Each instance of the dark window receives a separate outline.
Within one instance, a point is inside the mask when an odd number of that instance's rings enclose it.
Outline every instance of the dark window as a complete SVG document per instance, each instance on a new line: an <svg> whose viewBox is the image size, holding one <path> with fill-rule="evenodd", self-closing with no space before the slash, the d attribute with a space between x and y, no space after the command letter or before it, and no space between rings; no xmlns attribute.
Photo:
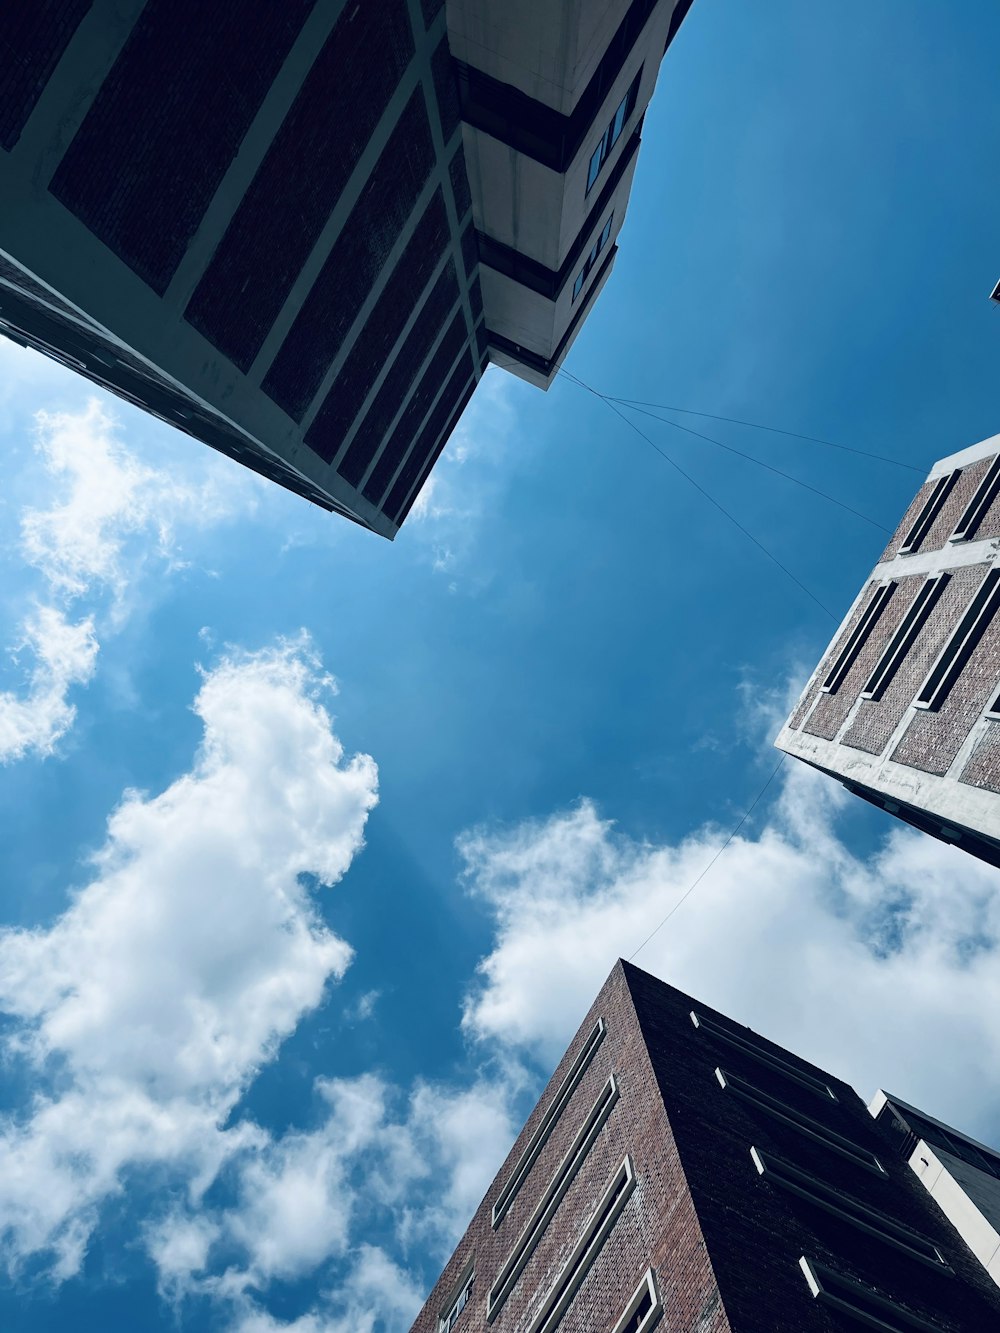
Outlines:
<svg viewBox="0 0 1000 1333"><path fill-rule="evenodd" d="M598 258L608 242L611 232L613 217L613 213L607 220L597 240L593 246L582 269L575 280L572 293L573 302L577 299L583 289L587 278L596 264Z"/></svg>
<svg viewBox="0 0 1000 1333"><path fill-rule="evenodd" d="M923 1333L945 1333L941 1325L932 1323L897 1303L854 1280L832 1270L804 1255L800 1260L800 1266L814 1297L822 1303L846 1314L862 1324L890 1333L909 1333L913 1330L919 1330Z"/></svg>
<svg viewBox="0 0 1000 1333"><path fill-rule="evenodd" d="M975 494L962 515L950 539L954 542L971 538L1000 490L1000 454L993 461L977 489Z"/></svg>
<svg viewBox="0 0 1000 1333"><path fill-rule="evenodd" d="M861 697L870 700L879 700L913 645L919 633L937 602L949 577L948 573L942 573L927 580L908 609L866 684Z"/></svg>
<svg viewBox="0 0 1000 1333"><path fill-rule="evenodd" d="M589 194L603 167L621 136L624 129L635 108L642 74L641 67L618 107L610 123L604 131L598 144L591 156L588 170L586 193Z"/></svg>
<svg viewBox="0 0 1000 1333"><path fill-rule="evenodd" d="M1000 570L995 569L988 572L957 627L927 677L916 699L917 706L933 710L940 708L993 619L1000 604Z"/></svg>
<svg viewBox="0 0 1000 1333"><path fill-rule="evenodd" d="M475 379L467 383L457 403L453 414L434 449L424 465L407 498L400 509L394 513L394 521L398 527L403 523L420 494L427 478L456 427L476 387Z"/></svg>
<svg viewBox="0 0 1000 1333"><path fill-rule="evenodd" d="M899 549L899 554L906 554L914 552L926 536L934 520L942 508L947 497L959 478L962 470L958 469L936 480L927 499L922 507Z"/></svg>
<svg viewBox="0 0 1000 1333"><path fill-rule="evenodd" d="M828 693L836 692L863 648L894 590L898 585L893 581L876 589L869 603L830 670L821 687L822 691Z"/></svg>
<svg viewBox="0 0 1000 1333"><path fill-rule="evenodd" d="M446 33L439 43L432 57L431 64L432 77L444 142L448 143L458 129L461 115L458 91Z"/></svg>
<svg viewBox="0 0 1000 1333"><path fill-rule="evenodd" d="M473 379L474 371L471 353L467 350L462 356L445 389L401 469L382 507L384 513L398 523L402 521L408 497L414 492L419 477L426 476L428 459L432 466L442 450L457 420L453 414L457 403L462 399L465 385Z"/></svg>
<svg viewBox="0 0 1000 1333"><path fill-rule="evenodd" d="M449 1309L442 1315L440 1327L441 1333L450 1333L457 1323L459 1317L469 1301L474 1283L475 1275L473 1271L463 1283L462 1287Z"/></svg>
<svg viewBox="0 0 1000 1333"><path fill-rule="evenodd" d="M377 5L348 5L321 49L210 262L185 312L185 317L243 371L249 369L369 141L413 54L413 40L404 0L383 0ZM381 210L370 248L376 252L388 250L415 198L408 177L426 179L417 113L407 107L416 160L397 182L380 180ZM403 198L401 205L392 197L397 191Z"/></svg>
<svg viewBox="0 0 1000 1333"><path fill-rule="evenodd" d="M741 1034L728 1029L692 1010L690 1017L695 1027L707 1034L722 1041L789 1079L796 1082L823 1097L837 1101L836 1096L827 1084L806 1071L793 1065L761 1047Z"/></svg>
<svg viewBox="0 0 1000 1333"><path fill-rule="evenodd" d="M315 1L293 0L254 7L252 23L242 0L149 0L53 177L49 190L158 294L163 294L223 177Z"/></svg>

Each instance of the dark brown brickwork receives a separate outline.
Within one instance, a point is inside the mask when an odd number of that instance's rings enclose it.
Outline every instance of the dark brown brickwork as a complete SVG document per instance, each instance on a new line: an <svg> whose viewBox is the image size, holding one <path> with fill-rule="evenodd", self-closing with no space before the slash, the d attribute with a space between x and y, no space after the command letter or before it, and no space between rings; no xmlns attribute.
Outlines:
<svg viewBox="0 0 1000 1333"><path fill-rule="evenodd" d="M954 570L912 647L879 701L862 701L851 725L841 738L844 744L875 754L881 754L916 695L938 653L963 613L975 589L982 580L985 567L977 565Z"/></svg>
<svg viewBox="0 0 1000 1333"><path fill-rule="evenodd" d="M1000 722L990 722L984 734L959 777L962 782L1000 793Z"/></svg>
<svg viewBox="0 0 1000 1333"><path fill-rule="evenodd" d="M969 464L962 472L946 498L941 510L919 547L920 552L939 550L946 546L964 511L989 467L989 458Z"/></svg>
<svg viewBox="0 0 1000 1333"><path fill-rule="evenodd" d="M995 617L938 711L918 710L892 755L895 761L939 775L947 772L973 727L996 694L1000 680L1000 619Z"/></svg>
<svg viewBox="0 0 1000 1333"><path fill-rule="evenodd" d="M822 694L804 729L807 733L830 739L836 738L884 650L925 580L919 575L902 578L875 624L869 637L835 694ZM851 630L870 601L873 582L861 606L852 618ZM830 653L824 663L824 676L835 659L836 653ZM820 692L821 676L816 683L816 693ZM847 637L838 640L837 651Z"/></svg>
<svg viewBox="0 0 1000 1333"><path fill-rule="evenodd" d="M977 1333L1000 1322L1000 1295L899 1155L887 1130L875 1123L852 1088L627 963L617 964L412 1328L412 1333L438 1333L438 1320L470 1259L475 1258L474 1294L456 1326L465 1333L523 1333L543 1302L605 1185L627 1151L635 1164L638 1185L559 1324L559 1333L609 1333L648 1265L656 1271L664 1306L661 1333L842 1333L856 1325L812 1298L797 1262L804 1253L903 1306L946 1333ZM611 1071L620 1082L621 1097L495 1322L486 1323L487 1292ZM750 1159L750 1147L782 1159L918 1232L941 1250L953 1273L913 1257L760 1177ZM607 1034L502 1223L493 1231L490 1208L598 1016L607 1024ZM714 1075L719 1065L880 1157L887 1174L867 1171L722 1088ZM692 1008L834 1090L837 1100L822 1096L690 1022Z"/></svg>

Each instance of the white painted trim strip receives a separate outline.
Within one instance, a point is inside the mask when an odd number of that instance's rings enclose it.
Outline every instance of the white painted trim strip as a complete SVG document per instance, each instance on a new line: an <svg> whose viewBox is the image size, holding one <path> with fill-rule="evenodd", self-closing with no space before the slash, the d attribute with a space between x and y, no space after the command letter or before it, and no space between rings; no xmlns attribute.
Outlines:
<svg viewBox="0 0 1000 1333"><path fill-rule="evenodd" d="M646 1333L653 1326L663 1309L654 1270L650 1267L646 1271L639 1285L613 1328L612 1333L622 1333L641 1308L644 1302L648 1299L649 1307L636 1327L629 1333Z"/></svg>

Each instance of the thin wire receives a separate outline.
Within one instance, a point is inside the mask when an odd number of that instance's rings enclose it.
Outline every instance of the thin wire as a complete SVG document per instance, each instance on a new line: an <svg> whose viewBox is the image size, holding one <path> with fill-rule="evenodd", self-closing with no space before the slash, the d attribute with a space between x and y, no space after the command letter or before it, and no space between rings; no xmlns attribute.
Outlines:
<svg viewBox="0 0 1000 1333"><path fill-rule="evenodd" d="M655 408L727 422L819 444L879 461L924 475L928 469L914 466L896 459L807 435L741 419L733 418L719 414L713 414L661 404L613 397L613 401L629 406Z"/></svg>
<svg viewBox="0 0 1000 1333"><path fill-rule="evenodd" d="M829 617L836 622L838 618L814 593L727 509L668 454L661 448L611 401L604 395L564 369L560 369L559 373L600 399L669 464L678 472L714 506L721 512Z"/></svg>
<svg viewBox="0 0 1000 1333"><path fill-rule="evenodd" d="M691 895L711 870L735 838L765 794L776 776L785 758L785 754L781 753L777 763L758 793L722 845L688 888L657 925L628 958L630 963L669 920L678 909Z"/></svg>
<svg viewBox="0 0 1000 1333"><path fill-rule="evenodd" d="M721 448L735 454L808 490L861 519L872 526L891 535L891 530L862 512L857 510L826 492L797 477L723 442L684 425L634 405L628 405L630 410L635 411L716 445Z"/></svg>

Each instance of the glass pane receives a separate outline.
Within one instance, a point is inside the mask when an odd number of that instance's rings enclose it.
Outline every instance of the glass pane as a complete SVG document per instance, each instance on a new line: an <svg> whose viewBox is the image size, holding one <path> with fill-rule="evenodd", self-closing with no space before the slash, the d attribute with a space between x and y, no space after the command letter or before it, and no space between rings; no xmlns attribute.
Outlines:
<svg viewBox="0 0 1000 1333"><path fill-rule="evenodd" d="M598 177L602 164L604 151L607 138L607 130L600 141L590 160L587 183L587 191L589 191Z"/></svg>
<svg viewBox="0 0 1000 1333"><path fill-rule="evenodd" d="M620 136L627 117L628 103L628 95L622 101L617 110L611 127L609 148L615 144Z"/></svg>
<svg viewBox="0 0 1000 1333"><path fill-rule="evenodd" d="M586 269L584 269L578 276L574 284L573 291L573 300L575 300L579 295L585 279L586 273Z"/></svg>

